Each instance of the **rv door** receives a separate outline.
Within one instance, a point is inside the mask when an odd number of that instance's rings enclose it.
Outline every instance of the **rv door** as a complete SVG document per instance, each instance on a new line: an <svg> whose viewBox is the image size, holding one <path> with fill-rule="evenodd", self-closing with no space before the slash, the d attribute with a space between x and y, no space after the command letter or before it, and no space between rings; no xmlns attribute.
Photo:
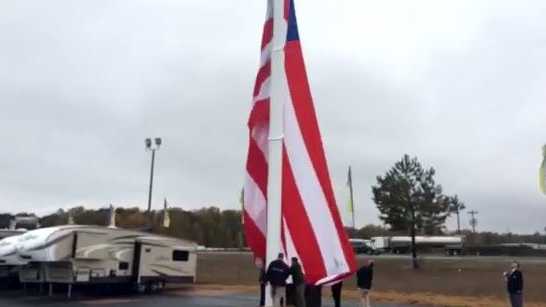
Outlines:
<svg viewBox="0 0 546 307"><path fill-rule="evenodd" d="M142 248L142 243L138 241L137 240L134 244L134 250L133 263L132 270L133 282L137 284L141 282L140 273L141 271L140 266L141 268Z"/></svg>

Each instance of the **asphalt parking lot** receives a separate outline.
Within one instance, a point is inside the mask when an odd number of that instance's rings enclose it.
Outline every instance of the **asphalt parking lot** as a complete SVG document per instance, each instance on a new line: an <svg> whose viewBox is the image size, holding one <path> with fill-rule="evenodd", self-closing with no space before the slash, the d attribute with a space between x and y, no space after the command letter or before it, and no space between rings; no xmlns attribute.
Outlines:
<svg viewBox="0 0 546 307"><path fill-rule="evenodd" d="M207 295L199 294L195 295L188 292L169 292L160 294L152 295L116 296L84 297L81 296L75 299L69 300L60 295L50 298L45 296L33 295L26 295L20 291L18 292L0 293L0 306L4 307L22 307L35 306L52 307L56 306L63 307L89 307L93 306L102 307L178 307L182 306L187 307L222 307L226 306L249 307L253 307L257 306L256 297L246 294L237 294ZM406 305L380 304L373 304L377 307L409 307ZM343 304L344 307L356 307L360 305L355 301L350 301ZM333 307L333 305L328 299L323 304L324 307Z"/></svg>

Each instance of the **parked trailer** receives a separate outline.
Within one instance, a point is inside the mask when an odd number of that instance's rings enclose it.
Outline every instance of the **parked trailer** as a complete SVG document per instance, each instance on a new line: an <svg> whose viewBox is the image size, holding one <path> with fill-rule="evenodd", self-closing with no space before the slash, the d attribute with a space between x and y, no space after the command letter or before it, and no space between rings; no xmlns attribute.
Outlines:
<svg viewBox="0 0 546 307"><path fill-rule="evenodd" d="M0 240L0 279L3 279L12 277L16 277L19 268L27 263L18 257L16 253L16 244L21 235L14 235Z"/></svg>
<svg viewBox="0 0 546 307"><path fill-rule="evenodd" d="M19 235L25 232L25 230L19 229L0 229L0 239L2 239L13 236Z"/></svg>
<svg viewBox="0 0 546 307"><path fill-rule="evenodd" d="M120 284L131 285L140 291L152 291L160 289L167 283L195 283L197 258L197 245L193 242L141 232L116 228L95 226L67 225L55 227L44 228L27 232L18 240L17 247L18 257L29 262L18 272L21 283L49 283L51 292L51 283L68 284L69 296L72 285L85 284Z"/></svg>
<svg viewBox="0 0 546 307"><path fill-rule="evenodd" d="M415 241L417 248L439 248L444 249L447 255L458 255L462 254L464 245L464 237L460 236L416 236ZM411 248L411 236L392 236L388 237L372 237L372 244L375 249L387 252L398 254L410 252Z"/></svg>

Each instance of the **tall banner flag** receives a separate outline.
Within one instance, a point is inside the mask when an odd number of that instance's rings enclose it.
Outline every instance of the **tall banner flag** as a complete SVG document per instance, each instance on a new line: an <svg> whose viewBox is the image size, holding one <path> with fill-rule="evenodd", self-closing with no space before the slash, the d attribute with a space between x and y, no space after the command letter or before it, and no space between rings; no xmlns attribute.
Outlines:
<svg viewBox="0 0 546 307"><path fill-rule="evenodd" d="M110 203L109 212L109 228L116 228L116 214L114 206L111 204Z"/></svg>
<svg viewBox="0 0 546 307"><path fill-rule="evenodd" d="M67 224L69 225L73 225L75 224L72 212L72 210L68 210L67 215L68 213Z"/></svg>
<svg viewBox="0 0 546 307"><path fill-rule="evenodd" d="M272 259L271 247L279 244L287 259L294 257L299 258L305 273L306 283L323 284L342 279L356 271L355 258L341 219L335 199L318 124L305 69L295 12L294 0L269 0L266 18L262 36L260 64L254 88L252 106L248 122L249 132L249 141L244 192L244 226L247 243L256 257L269 263ZM271 213L277 205L282 215L277 222ZM280 236L271 235L278 225L280 229ZM279 190L280 196L272 192ZM271 134L276 128L281 130ZM274 149L279 149L278 156Z"/></svg>
<svg viewBox="0 0 546 307"><path fill-rule="evenodd" d="M166 197L164 200L164 201L163 220L162 225L164 228L169 228L170 226L170 216L168 210L168 203Z"/></svg>
<svg viewBox="0 0 546 307"><path fill-rule="evenodd" d="M542 148L542 163L540 166L538 181L539 186L542 193L546 194L546 146L545 144Z"/></svg>
<svg viewBox="0 0 546 307"><path fill-rule="evenodd" d="M241 218L241 225L244 225L244 186L241 190L240 197L239 201L241 206L241 214L240 212Z"/></svg>
<svg viewBox="0 0 546 307"><path fill-rule="evenodd" d="M352 221L352 227L356 229L355 219L354 200L353 192L352 173L351 167L350 165L348 169L347 182L347 186L349 190L348 209L351 215Z"/></svg>

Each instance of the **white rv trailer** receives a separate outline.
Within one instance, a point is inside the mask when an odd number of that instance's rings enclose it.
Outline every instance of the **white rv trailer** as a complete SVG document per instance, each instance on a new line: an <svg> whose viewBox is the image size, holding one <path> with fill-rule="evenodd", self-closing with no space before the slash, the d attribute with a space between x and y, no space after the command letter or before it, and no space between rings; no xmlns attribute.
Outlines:
<svg viewBox="0 0 546 307"><path fill-rule="evenodd" d="M135 231L108 227L73 225L56 226L30 231L21 236L17 243L17 253L19 258L29 263L20 270L19 276L22 283L64 283L70 286L75 284L114 283L123 283L136 285L140 288L146 287L156 289L169 282L180 283L195 283L196 269L196 253L197 245L193 242Z"/></svg>
<svg viewBox="0 0 546 307"><path fill-rule="evenodd" d="M0 229L0 239L3 239L8 237L15 236L21 234L25 232L25 230L21 229Z"/></svg>
<svg viewBox="0 0 546 307"><path fill-rule="evenodd" d="M16 249L16 244L21 235L17 235L4 238L5 239L0 240L0 278L4 278L9 277L17 273L17 269L27 263L21 259L17 256Z"/></svg>

